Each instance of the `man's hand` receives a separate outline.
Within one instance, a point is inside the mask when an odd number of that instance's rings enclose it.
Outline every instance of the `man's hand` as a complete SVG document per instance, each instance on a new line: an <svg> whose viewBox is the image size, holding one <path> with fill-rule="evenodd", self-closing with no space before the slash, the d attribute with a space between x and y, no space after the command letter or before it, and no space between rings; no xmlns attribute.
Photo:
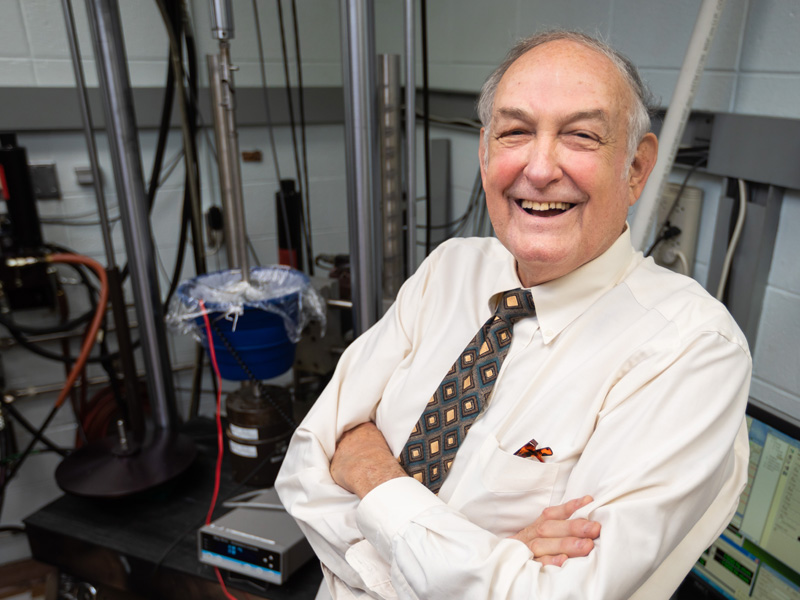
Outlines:
<svg viewBox="0 0 800 600"><path fill-rule="evenodd" d="M573 513L593 500L589 495L579 499L574 499L564 504L546 508L536 521L510 538L524 542L534 554L534 559L546 565L561 566L568 558L587 556L595 546L593 540L600 536L600 523L583 519L570 519Z"/></svg>
<svg viewBox="0 0 800 600"><path fill-rule="evenodd" d="M330 465L331 476L339 486L361 498L382 483L391 479L408 476L391 452L382 434L373 422L366 422L344 433L338 443ZM559 505L546 508L535 522L511 537L525 543L534 554L534 559L547 565L561 566L567 558L589 555L594 546L593 540L600 535L600 524L586 519L570 519L576 510L592 501L590 495Z"/></svg>
<svg viewBox="0 0 800 600"><path fill-rule="evenodd" d="M375 487L391 479L407 475L391 452L382 434L373 422L366 422L344 433L338 443L330 465L331 476L339 486L361 498Z"/></svg>

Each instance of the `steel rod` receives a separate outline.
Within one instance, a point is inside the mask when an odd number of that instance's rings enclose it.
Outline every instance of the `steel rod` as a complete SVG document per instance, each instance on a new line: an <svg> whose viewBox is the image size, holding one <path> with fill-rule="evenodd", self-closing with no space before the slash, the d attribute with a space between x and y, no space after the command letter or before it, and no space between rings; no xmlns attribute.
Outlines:
<svg viewBox="0 0 800 600"><path fill-rule="evenodd" d="M341 6L343 70L345 111L346 173L347 177L352 297L354 308L354 334L359 335L377 321L380 290L377 266L380 254L375 242L376 216L375 203L380 194L376 172L377 157L376 92L374 61L375 53L372 4L369 0L342 0Z"/></svg>
<svg viewBox="0 0 800 600"><path fill-rule="evenodd" d="M405 159L406 169L406 276L410 276L416 269L416 100L416 67L415 52L416 48L415 13L416 0L405 0L404 24L405 32L404 42L405 62L405 145L406 155Z"/></svg>
<svg viewBox="0 0 800 600"><path fill-rule="evenodd" d="M150 232L143 173L122 29L117 0L87 0L87 10L91 27L110 150L121 216L134 300L139 325L149 398L154 423L158 428L172 429L176 424L175 398L158 283L153 240Z"/></svg>
<svg viewBox="0 0 800 600"><path fill-rule="evenodd" d="M247 238L238 141L235 118L235 97L228 41L220 41L219 45L220 51L219 55L208 55L207 57L217 153L221 195L223 207L225 241L229 267L241 270L243 281L249 281L249 272L247 248Z"/></svg>

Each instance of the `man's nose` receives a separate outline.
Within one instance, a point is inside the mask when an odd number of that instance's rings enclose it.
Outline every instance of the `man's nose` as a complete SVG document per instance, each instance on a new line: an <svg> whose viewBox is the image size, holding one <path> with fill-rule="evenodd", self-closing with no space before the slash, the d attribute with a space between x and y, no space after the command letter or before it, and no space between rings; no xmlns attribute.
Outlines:
<svg viewBox="0 0 800 600"><path fill-rule="evenodd" d="M527 163L524 169L524 174L529 181L538 188L544 188L561 178L562 172L558 156L557 144L555 140L543 136L539 136L531 141L528 150Z"/></svg>

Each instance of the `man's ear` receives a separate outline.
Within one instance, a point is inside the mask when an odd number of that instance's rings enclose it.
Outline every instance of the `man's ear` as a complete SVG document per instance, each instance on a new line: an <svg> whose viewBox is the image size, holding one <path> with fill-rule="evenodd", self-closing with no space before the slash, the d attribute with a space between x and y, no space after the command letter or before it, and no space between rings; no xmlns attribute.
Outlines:
<svg viewBox="0 0 800 600"><path fill-rule="evenodd" d="M480 129L479 150L479 164L482 180L486 182L486 153L488 150L486 146L485 126Z"/></svg>
<svg viewBox="0 0 800 600"><path fill-rule="evenodd" d="M628 173L629 195L629 205L633 205L637 201L658 158L658 141L654 133L647 133L639 143Z"/></svg>

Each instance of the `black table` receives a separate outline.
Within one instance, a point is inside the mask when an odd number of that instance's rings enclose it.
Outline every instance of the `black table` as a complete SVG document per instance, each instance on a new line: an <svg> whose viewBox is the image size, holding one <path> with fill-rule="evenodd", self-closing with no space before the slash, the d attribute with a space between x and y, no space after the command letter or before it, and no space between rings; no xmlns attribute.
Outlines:
<svg viewBox="0 0 800 600"><path fill-rule="evenodd" d="M33 556L40 561L57 566L64 572L106 591L100 596L109 598L184 599L216 599L225 597L217 581L212 567L199 562L197 548L197 530L204 522L212 494L216 455L214 427L212 421L197 419L182 431L196 442L198 455L188 470L173 480L146 492L120 499L97 499L66 495L62 496L24 520ZM223 572L228 587L237 598L252 597L274 600L314 598L322 577L318 560L312 559L282 585L259 582L260 588L234 574ZM253 488L233 482L227 456L223 463L219 500L214 519L231 509L221 508L221 501Z"/></svg>

